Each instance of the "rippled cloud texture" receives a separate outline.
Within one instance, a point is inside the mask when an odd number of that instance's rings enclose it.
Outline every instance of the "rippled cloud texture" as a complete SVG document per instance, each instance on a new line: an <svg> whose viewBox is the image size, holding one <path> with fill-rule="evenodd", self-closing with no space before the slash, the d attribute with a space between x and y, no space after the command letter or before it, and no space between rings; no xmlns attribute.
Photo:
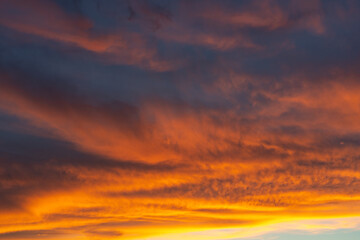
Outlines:
<svg viewBox="0 0 360 240"><path fill-rule="evenodd" d="M0 0L0 239L145 239L170 234L168 239L229 239L250 236L275 226L279 229L293 221L323 221L322 226L334 229L350 226L339 220L327 224L326 219L356 219L360 216L360 2L355 0L319 0L191 1L133 0L129 1L107 0Z"/></svg>

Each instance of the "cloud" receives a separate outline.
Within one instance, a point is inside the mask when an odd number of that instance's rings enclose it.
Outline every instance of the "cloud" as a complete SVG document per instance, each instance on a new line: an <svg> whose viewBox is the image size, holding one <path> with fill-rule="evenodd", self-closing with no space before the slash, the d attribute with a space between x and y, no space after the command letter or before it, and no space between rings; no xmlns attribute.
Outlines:
<svg viewBox="0 0 360 240"><path fill-rule="evenodd" d="M225 51L237 48L241 48L255 50L259 50L263 49L265 44L258 42L256 39L257 32L263 31L269 34L275 34L280 31L290 31L294 29L304 29L319 35L325 33L325 27L323 23L322 8L320 1L305 2L299 3L295 1L290 1L286 4L276 1L268 0L270 1L257 1L232 3L228 2L222 4L215 1L208 1L207 3L186 1L182 2L178 14L173 18L179 18L179 21L168 25L157 34L161 38L167 41L172 41L194 45L198 45L207 47L218 50Z"/></svg>
<svg viewBox="0 0 360 240"><path fill-rule="evenodd" d="M211 1L205 2L179 1L75 1L19 1L0 2L0 48L4 49L0 64L0 238L9 239L43 238L48 239L139 239L168 236L172 239L192 233L205 239L212 239L206 233L216 231L217 238L230 239L240 236L254 236L253 227L259 232L267 232L275 223L278 228L292 221L352 217L359 216L359 119L360 115L359 81L358 14L360 7L352 1L341 3L318 1Z"/></svg>
<svg viewBox="0 0 360 240"><path fill-rule="evenodd" d="M69 45L73 45L77 47L94 53L97 59L115 64L133 65L148 69L152 69L156 71L166 71L177 67L181 63L179 61L172 63L166 60L162 60L155 47L148 43L141 35L134 32L122 31L117 31L110 33L103 31L97 31L94 27L94 23L89 19L83 16L75 16L65 13L57 4L50 1L42 0L38 0L30 4L28 1L17 0L15 1L5 1L1 3L0 8L2 15L0 20L0 24L6 27L21 33L33 35L62 44Z"/></svg>

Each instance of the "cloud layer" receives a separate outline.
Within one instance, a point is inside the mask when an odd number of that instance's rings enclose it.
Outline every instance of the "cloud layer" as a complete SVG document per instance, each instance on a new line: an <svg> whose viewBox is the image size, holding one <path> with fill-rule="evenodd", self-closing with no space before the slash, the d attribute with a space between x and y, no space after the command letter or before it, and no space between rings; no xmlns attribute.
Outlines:
<svg viewBox="0 0 360 240"><path fill-rule="evenodd" d="M291 221L348 217L358 217L360 213L360 155L358 151L360 144L359 19L360 5L355 1L289 1L273 0L251 1L73 1L39 0L33 1L5 0L0 3L0 239L139 239L161 235L228 228L266 227L271 224Z"/></svg>

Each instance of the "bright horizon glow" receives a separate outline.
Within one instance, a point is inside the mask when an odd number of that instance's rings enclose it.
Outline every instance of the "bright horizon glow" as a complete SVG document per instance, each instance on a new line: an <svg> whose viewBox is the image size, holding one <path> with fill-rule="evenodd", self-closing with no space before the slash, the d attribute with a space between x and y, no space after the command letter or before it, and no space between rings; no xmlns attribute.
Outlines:
<svg viewBox="0 0 360 240"><path fill-rule="evenodd" d="M260 240L288 239L289 235L295 239L328 239L332 237L331 239L335 239L341 236L346 237L343 239L357 239L353 236L360 236L360 217L349 217L347 218L319 219L315 220L303 220L273 224L262 226L246 228L228 228L212 230L207 230L183 233L181 234L168 234L163 236L142 238L146 240L184 239L193 240L197 239L202 240ZM352 238L346 238L348 237L354 237Z"/></svg>

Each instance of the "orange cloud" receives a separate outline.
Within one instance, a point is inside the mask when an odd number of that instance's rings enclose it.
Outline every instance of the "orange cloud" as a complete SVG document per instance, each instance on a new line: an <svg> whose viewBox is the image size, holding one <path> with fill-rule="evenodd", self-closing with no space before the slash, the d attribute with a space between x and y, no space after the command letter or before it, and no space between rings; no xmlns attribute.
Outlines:
<svg viewBox="0 0 360 240"><path fill-rule="evenodd" d="M151 69L157 71L166 71L177 68L181 64L180 60L171 62L161 59L155 48L147 43L140 34L130 32L116 31L114 33L98 32L94 29L93 24L90 20L82 16L70 15L64 12L57 4L44 0L38 0L31 2L19 0L13 1L2 1L0 8L1 13L0 24L18 32L38 36L42 38L58 42L62 44L69 44L95 53L101 61L105 61L118 64L133 65L139 66L142 68Z"/></svg>
<svg viewBox="0 0 360 240"><path fill-rule="evenodd" d="M26 234L44 234L48 239L66 237L82 233L74 239L89 238L137 238L165 233L164 227L170 232L212 228L249 226L269 223L276 219L296 219L356 216L359 210L353 206L359 201L359 174L351 169L357 169L356 152L357 146L350 134L358 131L356 87L336 84L326 89L312 91L306 88L280 96L268 94L271 104L243 116L235 110L196 109L186 105L160 101L149 101L136 108L119 102L112 106L94 106L72 94L68 95L64 92L53 92L50 99L40 95L42 87L34 94L26 88L26 82L15 77L3 76L1 94L2 109L10 113L29 120L31 124L52 131L57 138L72 142L78 149L118 161L145 162L148 169L155 163L173 162L174 168L169 165L168 172L159 170L154 172L141 170L135 166L133 171L114 166L114 171L104 167L94 168L70 166L57 167L50 171L64 171L69 177L69 181L62 177L63 182L52 192L34 191L39 196L16 196L28 199L22 207L28 210L21 219L16 215L5 215L3 219L9 218L10 224L1 231L18 238ZM37 224L29 224L26 219L34 214L38 217ZM303 118L304 111L313 113L315 108L318 114ZM9 181L9 187L25 183ZM328 119L335 112L339 119ZM340 123L340 119L347 122L345 126ZM15 221L20 223L19 227L14 227ZM25 177L20 168L19 176ZM75 204L80 210L72 210Z"/></svg>

